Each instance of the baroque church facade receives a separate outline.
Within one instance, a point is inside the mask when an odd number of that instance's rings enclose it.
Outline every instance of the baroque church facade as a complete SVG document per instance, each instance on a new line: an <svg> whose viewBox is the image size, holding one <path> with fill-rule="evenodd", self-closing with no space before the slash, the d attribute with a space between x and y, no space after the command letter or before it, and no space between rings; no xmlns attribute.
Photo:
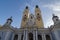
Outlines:
<svg viewBox="0 0 60 40"><path fill-rule="evenodd" d="M27 5L26 7L24 11L23 10L23 15L21 23L21 27L19 28L15 28L11 26L12 21L13 23L12 17L8 18L5 24L1 26L0 27L0 40L60 40L60 22L59 17L53 14L52 21L53 19L54 24L55 25L53 25L48 28L44 28L43 19L42 21L41 11L38 5L36 5L35 10L35 14L33 15L34 14L29 14L29 7Z"/></svg>

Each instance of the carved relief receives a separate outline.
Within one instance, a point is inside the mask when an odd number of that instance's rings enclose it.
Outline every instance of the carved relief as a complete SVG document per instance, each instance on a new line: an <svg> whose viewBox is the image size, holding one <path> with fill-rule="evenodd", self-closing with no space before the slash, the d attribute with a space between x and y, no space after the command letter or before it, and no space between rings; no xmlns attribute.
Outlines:
<svg viewBox="0 0 60 40"><path fill-rule="evenodd" d="M23 21L26 21L27 20L27 16L25 15L24 14Z"/></svg>
<svg viewBox="0 0 60 40"><path fill-rule="evenodd" d="M38 21L40 21L40 16L38 12L37 17Z"/></svg>

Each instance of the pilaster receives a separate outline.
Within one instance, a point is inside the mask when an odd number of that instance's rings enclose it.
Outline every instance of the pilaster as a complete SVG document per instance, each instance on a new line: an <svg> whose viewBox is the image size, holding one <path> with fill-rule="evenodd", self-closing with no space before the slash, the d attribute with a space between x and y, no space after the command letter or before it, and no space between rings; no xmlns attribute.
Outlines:
<svg viewBox="0 0 60 40"><path fill-rule="evenodd" d="M26 29L26 40L28 40L28 31Z"/></svg>
<svg viewBox="0 0 60 40"><path fill-rule="evenodd" d="M25 35L26 37L25 33L25 29L24 31L23 40L24 40L26 39Z"/></svg>
<svg viewBox="0 0 60 40"><path fill-rule="evenodd" d="M22 33L18 34L18 40L21 40L21 34Z"/></svg>
<svg viewBox="0 0 60 40"><path fill-rule="evenodd" d="M12 36L12 40L14 40L14 33Z"/></svg>
<svg viewBox="0 0 60 40"><path fill-rule="evenodd" d="M36 40L38 40L38 33L36 29Z"/></svg>
<svg viewBox="0 0 60 40"><path fill-rule="evenodd" d="M33 34L33 40L36 40L36 33L34 29Z"/></svg>
<svg viewBox="0 0 60 40"><path fill-rule="evenodd" d="M46 40L45 34L42 34L42 40Z"/></svg>

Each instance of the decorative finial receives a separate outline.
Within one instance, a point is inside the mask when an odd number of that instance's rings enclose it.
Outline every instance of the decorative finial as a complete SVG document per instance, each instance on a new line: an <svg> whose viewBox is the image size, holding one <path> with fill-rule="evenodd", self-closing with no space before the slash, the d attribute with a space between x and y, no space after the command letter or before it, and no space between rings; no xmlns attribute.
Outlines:
<svg viewBox="0 0 60 40"><path fill-rule="evenodd" d="M36 5L36 8L38 8L38 5Z"/></svg>
<svg viewBox="0 0 60 40"><path fill-rule="evenodd" d="M28 9L28 6L26 6L26 9Z"/></svg>

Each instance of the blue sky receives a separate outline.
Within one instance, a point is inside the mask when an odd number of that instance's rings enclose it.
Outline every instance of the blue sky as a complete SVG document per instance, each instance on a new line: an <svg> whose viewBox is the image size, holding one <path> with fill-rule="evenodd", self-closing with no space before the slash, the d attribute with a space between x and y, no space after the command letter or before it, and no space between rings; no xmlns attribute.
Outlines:
<svg viewBox="0 0 60 40"><path fill-rule="evenodd" d="M21 23L22 15L25 7L28 6L29 6L30 12L31 13L35 14L34 13L35 5L38 5L40 8L43 20L44 24L44 27L47 27L53 24L52 17L53 12L56 16L57 15L60 19L60 0L0 0L0 25L2 25L7 21L5 20L11 16L13 17L12 27L13 26L18 28L22 25L20 25Z"/></svg>

